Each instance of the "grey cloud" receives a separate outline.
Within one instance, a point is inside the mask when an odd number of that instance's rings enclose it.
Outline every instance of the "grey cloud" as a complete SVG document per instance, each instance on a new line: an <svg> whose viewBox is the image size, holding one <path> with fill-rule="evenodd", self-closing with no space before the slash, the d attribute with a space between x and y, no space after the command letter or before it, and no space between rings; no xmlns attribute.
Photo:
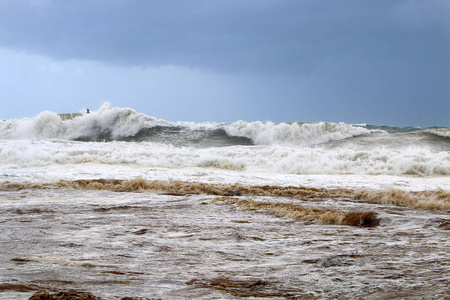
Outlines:
<svg viewBox="0 0 450 300"><path fill-rule="evenodd" d="M391 8L392 1L252 1L246 2L234 1L50 1L35 5L28 1L1 1L0 6L0 38L3 46L29 51L61 59L87 59L127 65L143 65L154 66L171 64L225 71L237 71L289 73L310 71L321 58L342 53L355 52L370 56L376 55L385 48L392 46L387 32L391 30L392 21L385 11Z"/></svg>

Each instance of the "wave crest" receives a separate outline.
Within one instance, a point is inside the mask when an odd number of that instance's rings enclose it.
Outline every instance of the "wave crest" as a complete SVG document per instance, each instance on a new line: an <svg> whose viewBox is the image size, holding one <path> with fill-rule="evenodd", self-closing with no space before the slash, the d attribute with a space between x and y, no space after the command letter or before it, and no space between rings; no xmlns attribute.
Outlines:
<svg viewBox="0 0 450 300"><path fill-rule="evenodd" d="M53 112L45 111L33 118L3 121L0 125L0 138L7 139L55 139L78 140L113 140L137 134L142 128L146 128L158 125L167 124L167 122L137 112L129 108L117 108L111 107L109 103L105 102L99 110L88 114L62 114L61 116Z"/></svg>
<svg viewBox="0 0 450 300"><path fill-rule="evenodd" d="M271 145L275 144L284 145L291 145L308 146L325 143L329 141L344 139L356 136L369 134L375 132L361 127L357 127L343 123L319 122L321 123L305 123L297 122L276 124L271 122L263 123L258 121L250 123L239 121L226 126L227 132L232 135L246 137L252 139L257 145ZM378 129L376 132L380 132Z"/></svg>
<svg viewBox="0 0 450 300"><path fill-rule="evenodd" d="M44 111L34 118L4 121L0 123L0 139L54 139L88 141L112 141L116 140L134 142L142 142L146 141L170 144L178 146L192 146L209 147L239 145L280 145L309 146L371 133L375 131L343 123L302 123L298 122L277 124L270 122L265 123L240 121L229 124L217 123L170 122L145 115L129 108L123 108L111 107L109 103L104 103L100 110L89 113L59 114L48 111Z"/></svg>
<svg viewBox="0 0 450 300"><path fill-rule="evenodd" d="M431 128L433 129L429 129L425 130L425 132L438 136L443 137L450 138L450 128Z"/></svg>

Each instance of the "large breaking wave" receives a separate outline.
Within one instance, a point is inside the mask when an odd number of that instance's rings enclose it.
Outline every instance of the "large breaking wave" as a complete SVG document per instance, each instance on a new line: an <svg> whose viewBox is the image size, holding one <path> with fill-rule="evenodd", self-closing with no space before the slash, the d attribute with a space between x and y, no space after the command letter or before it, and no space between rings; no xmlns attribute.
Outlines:
<svg viewBox="0 0 450 300"><path fill-rule="evenodd" d="M118 141L141 142L155 142L183 146L199 146L208 147L238 145L287 145L310 146L367 134L381 131L368 129L343 123L330 123L326 122L316 123L285 123L277 124L269 122L254 122L250 123L242 121L227 124L223 123L206 123L170 122L145 115L129 108L115 108L106 103L98 110L87 114L60 115L46 110L33 118L2 121L0 125L0 139L54 139L88 141Z"/></svg>

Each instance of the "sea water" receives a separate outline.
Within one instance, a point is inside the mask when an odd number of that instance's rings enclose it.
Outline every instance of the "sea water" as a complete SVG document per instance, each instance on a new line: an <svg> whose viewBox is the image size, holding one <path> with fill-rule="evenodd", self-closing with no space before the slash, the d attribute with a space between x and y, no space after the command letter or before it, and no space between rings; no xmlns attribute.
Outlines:
<svg viewBox="0 0 450 300"><path fill-rule="evenodd" d="M74 289L91 292L104 299L118 299L129 296L145 299L187 299L291 298L324 299L347 298L382 299L397 297L408 299L442 299L449 294L450 278L449 230L450 226L450 130L446 128L411 128L323 122L319 123L292 122L288 123L254 122L214 123L170 122L145 115L128 108L112 107L108 103L88 114L61 115L46 111L32 118L0 121L0 225L1 245L0 299L26 299L38 290L52 291ZM280 213L273 208L280 203L324 213L375 212L379 223L377 227L353 226L324 218ZM250 210L242 201L260 204ZM301 196L292 194L292 188L303 191ZM265 193L254 192L264 186Z"/></svg>

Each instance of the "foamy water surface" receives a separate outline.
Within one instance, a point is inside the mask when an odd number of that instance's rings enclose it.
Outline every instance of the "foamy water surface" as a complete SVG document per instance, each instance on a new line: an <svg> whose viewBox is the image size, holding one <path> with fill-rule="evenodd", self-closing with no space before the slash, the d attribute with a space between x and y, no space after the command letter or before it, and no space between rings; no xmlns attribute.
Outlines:
<svg viewBox="0 0 450 300"><path fill-rule="evenodd" d="M128 296L144 299L239 299L244 298L303 299L445 299L450 293L450 239L450 142L447 129L393 130L389 133L379 127L357 126L341 123L264 123L260 122L206 123L168 122L127 109L105 106L90 114L60 116L51 112L44 112L34 118L0 121L0 248L1 252L0 299L26 299L39 290L54 291L72 289L87 291L105 299L119 299ZM369 226L365 223L331 222L331 214L352 215L372 212L376 221Z"/></svg>

